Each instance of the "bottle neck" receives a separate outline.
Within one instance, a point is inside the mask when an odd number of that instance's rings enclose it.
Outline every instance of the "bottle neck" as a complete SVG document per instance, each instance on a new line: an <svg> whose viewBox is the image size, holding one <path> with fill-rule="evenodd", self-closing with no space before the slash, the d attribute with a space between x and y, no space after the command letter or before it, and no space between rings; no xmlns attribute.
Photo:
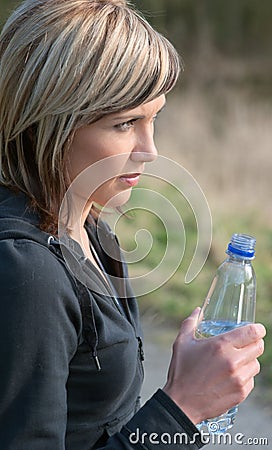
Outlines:
<svg viewBox="0 0 272 450"><path fill-rule="evenodd" d="M228 252L228 256L227 260L231 262L235 262L243 264L251 264L252 259L253 259L252 257L250 258L244 256L238 255L234 253L230 252Z"/></svg>

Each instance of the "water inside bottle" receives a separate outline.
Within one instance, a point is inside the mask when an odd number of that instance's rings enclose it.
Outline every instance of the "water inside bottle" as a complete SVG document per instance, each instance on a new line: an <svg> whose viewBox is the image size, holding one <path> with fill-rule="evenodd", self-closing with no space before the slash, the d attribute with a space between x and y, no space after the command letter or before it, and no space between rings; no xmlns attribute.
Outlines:
<svg viewBox="0 0 272 450"><path fill-rule="evenodd" d="M234 329L248 324L250 322L245 322L245 321L238 323L229 321L219 320L214 321L212 320L206 320L208 321L204 321L200 322L197 328L196 333L196 337L199 338L206 338L218 335L225 333Z"/></svg>
<svg viewBox="0 0 272 450"><path fill-rule="evenodd" d="M234 423L238 410L238 406L235 406L225 413L217 417L204 420L204 421L197 425L198 429L202 430L202 431L211 433L216 434L224 433L228 430L233 427ZM242 322L238 323L227 321L214 321L210 320L200 322L197 328L196 333L196 337L202 339L207 338L225 333L234 329L248 324L250 322Z"/></svg>

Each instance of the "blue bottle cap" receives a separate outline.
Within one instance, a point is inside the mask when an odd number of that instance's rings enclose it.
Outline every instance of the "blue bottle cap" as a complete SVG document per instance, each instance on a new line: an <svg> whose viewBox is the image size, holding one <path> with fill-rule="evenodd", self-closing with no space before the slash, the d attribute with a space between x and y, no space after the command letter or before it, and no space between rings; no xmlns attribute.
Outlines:
<svg viewBox="0 0 272 450"><path fill-rule="evenodd" d="M254 237L244 234L239 234L237 233L232 235L231 241L228 246L226 253L229 254L231 253L242 257L242 258L253 259L255 254L255 248L256 240Z"/></svg>

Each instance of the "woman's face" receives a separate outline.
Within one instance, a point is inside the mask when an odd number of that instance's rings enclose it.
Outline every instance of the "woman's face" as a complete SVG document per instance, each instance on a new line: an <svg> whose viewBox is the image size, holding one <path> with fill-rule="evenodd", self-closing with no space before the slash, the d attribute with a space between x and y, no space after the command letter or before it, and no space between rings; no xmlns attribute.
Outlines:
<svg viewBox="0 0 272 450"><path fill-rule="evenodd" d="M76 131L71 145L68 164L68 171L72 183L82 171L88 168L84 173L85 187L89 183L96 184L88 196L89 201L94 201L102 206L107 205L113 207L122 205L130 198L131 188L137 184L146 162L151 162L156 158L157 152L154 142L154 122L158 114L165 104L165 95L161 96L134 109L108 115L93 123Z"/></svg>

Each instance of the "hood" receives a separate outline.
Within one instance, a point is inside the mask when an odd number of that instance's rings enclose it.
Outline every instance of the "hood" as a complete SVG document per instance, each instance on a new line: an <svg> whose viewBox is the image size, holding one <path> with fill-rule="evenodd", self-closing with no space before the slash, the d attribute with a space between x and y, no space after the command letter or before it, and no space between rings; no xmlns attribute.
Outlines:
<svg viewBox="0 0 272 450"><path fill-rule="evenodd" d="M35 213L29 204L29 201L26 195L20 192L16 193L3 186L0 186L0 239L6 239L10 237L14 238L18 238L22 237L31 239L45 244L47 242L50 235L47 233L42 231L38 228L39 222L39 215Z"/></svg>

